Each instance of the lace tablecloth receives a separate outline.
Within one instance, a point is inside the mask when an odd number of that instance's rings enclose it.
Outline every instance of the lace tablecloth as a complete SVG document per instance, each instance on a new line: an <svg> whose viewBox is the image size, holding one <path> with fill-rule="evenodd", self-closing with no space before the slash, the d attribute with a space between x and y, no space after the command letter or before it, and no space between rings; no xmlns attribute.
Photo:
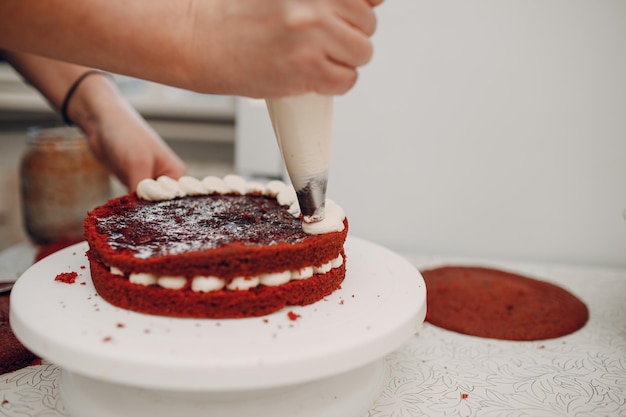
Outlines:
<svg viewBox="0 0 626 417"><path fill-rule="evenodd" d="M626 416L626 270L614 269L496 262L471 262L467 260L406 256L416 267L423 269L448 264L480 265L504 269L558 284L581 298L589 307L590 319L586 326L574 334L559 338L532 342L515 342L478 338L446 331L425 323L420 331L400 349L385 358L387 383L381 395L365 417L466 416ZM59 368L53 364L45 363L0 376L0 416L15 417L53 417L68 416L59 395ZM0 253L0 274L16 268L18 274L32 259L32 248L25 246Z"/></svg>

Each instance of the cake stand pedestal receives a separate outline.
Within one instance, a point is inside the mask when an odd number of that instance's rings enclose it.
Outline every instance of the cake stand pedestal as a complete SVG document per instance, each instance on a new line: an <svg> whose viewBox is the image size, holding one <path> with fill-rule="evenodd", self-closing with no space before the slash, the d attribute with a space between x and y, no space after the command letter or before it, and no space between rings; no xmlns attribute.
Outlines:
<svg viewBox="0 0 626 417"><path fill-rule="evenodd" d="M226 320L184 319L146 315L117 308L99 297L92 284L85 254L88 245L82 243L65 249L38 262L19 278L12 292L11 321L14 333L32 352L62 367L61 394L72 417L156 417L176 415L183 417L214 415L222 417L360 417L372 407L386 379L382 358L401 346L413 336L425 318L426 290L421 274L408 261L382 247L350 236L346 242L347 274L341 288L316 304L288 308L264 317ZM73 285L54 280L58 274L77 271L78 276Z"/></svg>
<svg viewBox="0 0 626 417"><path fill-rule="evenodd" d="M361 417L373 406L385 383L383 361L379 360L373 363L342 374L306 383L285 387L229 392L186 392L146 389L102 381L67 371L62 371L60 383L61 393L66 409L72 417L118 417L122 416L145 417L169 417L173 416L200 417L212 416L229 417Z"/></svg>

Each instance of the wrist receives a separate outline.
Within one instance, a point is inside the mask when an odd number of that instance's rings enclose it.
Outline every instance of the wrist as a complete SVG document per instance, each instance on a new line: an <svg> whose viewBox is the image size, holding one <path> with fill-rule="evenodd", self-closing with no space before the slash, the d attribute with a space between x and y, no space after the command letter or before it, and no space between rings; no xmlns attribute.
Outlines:
<svg viewBox="0 0 626 417"><path fill-rule="evenodd" d="M66 124L74 124L85 130L92 124L96 122L107 103L116 98L119 94L110 74L97 70L88 70L80 75L68 90L61 106L61 114Z"/></svg>

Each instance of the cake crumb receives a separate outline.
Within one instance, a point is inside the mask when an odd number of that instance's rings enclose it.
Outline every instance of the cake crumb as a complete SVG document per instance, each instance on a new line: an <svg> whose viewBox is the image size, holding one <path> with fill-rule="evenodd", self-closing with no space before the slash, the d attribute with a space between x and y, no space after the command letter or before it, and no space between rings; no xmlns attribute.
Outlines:
<svg viewBox="0 0 626 417"><path fill-rule="evenodd" d="M76 272L66 272L58 274L55 278L55 282L56 281L62 282L68 284L73 284L75 281L78 275Z"/></svg>
<svg viewBox="0 0 626 417"><path fill-rule="evenodd" d="M112 341L112 337L108 336L105 337L101 340L106 343L110 342Z"/></svg>
<svg viewBox="0 0 626 417"><path fill-rule="evenodd" d="M461 395L461 399L467 399L469 395L466 393L462 393Z"/></svg>
<svg viewBox="0 0 626 417"><path fill-rule="evenodd" d="M120 328L125 328L125 324L121 323L117 323L116 327L122 329Z"/></svg>
<svg viewBox="0 0 626 417"><path fill-rule="evenodd" d="M287 314L288 318L293 321L294 321L301 317L302 316L298 314L293 312L294 311L289 311Z"/></svg>

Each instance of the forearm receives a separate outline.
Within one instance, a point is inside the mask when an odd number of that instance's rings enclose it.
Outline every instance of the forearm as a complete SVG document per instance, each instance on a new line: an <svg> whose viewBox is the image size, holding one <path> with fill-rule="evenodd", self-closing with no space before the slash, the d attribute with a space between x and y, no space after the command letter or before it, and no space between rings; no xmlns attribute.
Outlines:
<svg viewBox="0 0 626 417"><path fill-rule="evenodd" d="M184 46L191 44L191 26L188 8L192 1L184 0L171 1L165 0L111 2L107 0L91 0L87 2L79 0L6 0L0 7L0 47L9 50L18 50L70 62L183 87L191 87L185 62L189 60Z"/></svg>
<svg viewBox="0 0 626 417"><path fill-rule="evenodd" d="M91 68L50 59L36 55L6 51L4 54L5 58L23 77L41 93L55 110L60 112L63 103L72 85L87 71ZM112 82L106 77L96 74L92 74L81 81L67 103L66 116L74 123L86 131L91 130L89 125L98 114L102 114L101 106L105 103L113 102L117 104L123 99Z"/></svg>
<svg viewBox="0 0 626 417"><path fill-rule="evenodd" d="M6 60L23 76L25 80L39 91L56 111L60 111L63 100L68 90L75 81L89 68L50 59L30 54L20 53L5 51L3 54Z"/></svg>
<svg viewBox="0 0 626 417"><path fill-rule="evenodd" d="M98 159L104 163L122 182L133 189L140 180L147 177L155 178L161 175L167 175L177 178L185 173L185 165L171 150L138 113L130 106L109 77L93 72L79 82L67 102L66 116L86 133L92 150ZM62 62L30 54L7 52L5 56L26 79L46 97L54 109L60 109L70 89L82 75L92 68Z"/></svg>
<svg viewBox="0 0 626 417"><path fill-rule="evenodd" d="M206 93L239 95L255 97L274 97L312 92L323 94L343 94L353 86L357 79L357 69L371 60L373 48L370 38L376 28L376 19L372 8L382 0L129 0L123 2L104 0L2 0L0 4L0 48L27 52Z"/></svg>

